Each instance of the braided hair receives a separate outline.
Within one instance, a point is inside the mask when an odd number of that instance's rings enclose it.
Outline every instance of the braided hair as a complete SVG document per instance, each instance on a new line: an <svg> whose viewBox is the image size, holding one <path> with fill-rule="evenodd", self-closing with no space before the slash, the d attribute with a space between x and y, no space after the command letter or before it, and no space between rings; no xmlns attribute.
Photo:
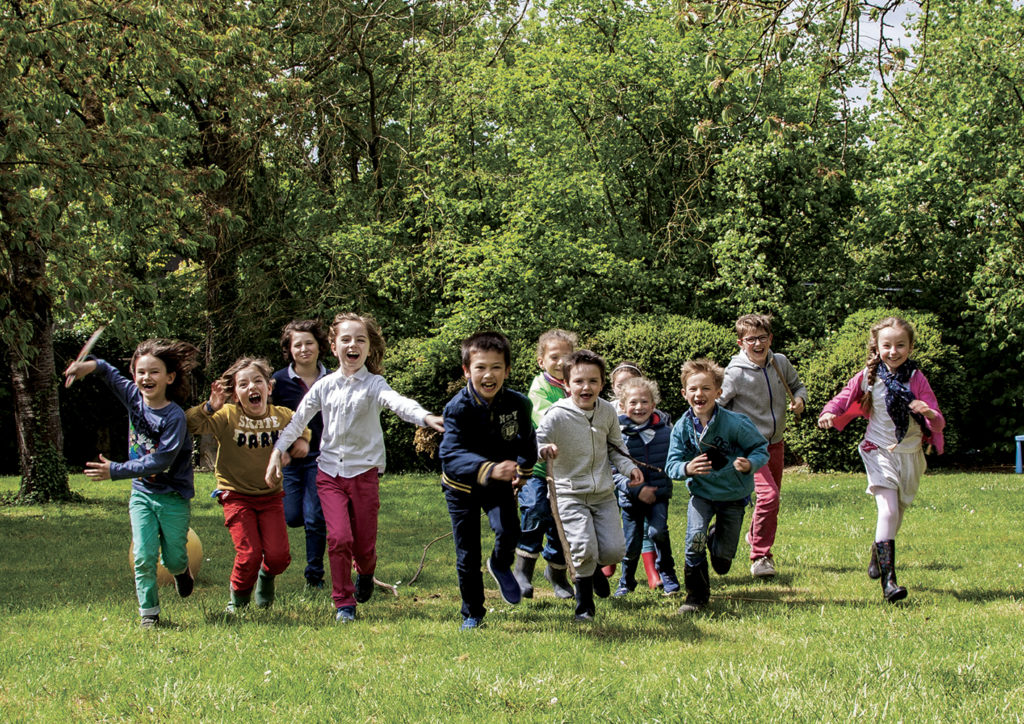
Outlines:
<svg viewBox="0 0 1024 724"><path fill-rule="evenodd" d="M911 347L913 347L915 336L914 326L900 317L890 316L881 320L871 327L867 347L868 357L866 365L867 374L866 379L867 389L860 398L859 403L866 417L870 417L873 408L871 391L876 381L878 368L881 363L881 359L878 349L878 336L882 330L890 327L902 330L907 334Z"/></svg>

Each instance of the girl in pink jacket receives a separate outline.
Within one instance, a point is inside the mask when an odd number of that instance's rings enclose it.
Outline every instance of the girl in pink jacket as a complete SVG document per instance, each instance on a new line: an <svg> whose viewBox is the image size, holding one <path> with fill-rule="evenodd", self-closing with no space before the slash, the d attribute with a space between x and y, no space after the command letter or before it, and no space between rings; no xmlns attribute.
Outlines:
<svg viewBox="0 0 1024 724"><path fill-rule="evenodd" d="M907 590L896 582L894 540L906 510L913 501L926 466L922 445L932 445L942 454L945 421L926 377L909 358L913 350L915 333L912 325L899 317L888 317L875 324L870 331L867 363L824 408L818 420L819 428L842 430L851 420L863 416L869 420L859 452L864 462L868 480L867 492L875 497L878 513L875 538L868 574L872 578L880 578L885 600L893 602L906 598Z"/></svg>

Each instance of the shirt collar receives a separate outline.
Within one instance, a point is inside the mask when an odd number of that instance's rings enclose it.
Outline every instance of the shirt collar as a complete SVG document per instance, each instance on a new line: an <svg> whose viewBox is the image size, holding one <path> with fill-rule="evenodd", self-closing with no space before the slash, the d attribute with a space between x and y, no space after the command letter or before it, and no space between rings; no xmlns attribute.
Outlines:
<svg viewBox="0 0 1024 724"><path fill-rule="evenodd" d="M291 379L301 379L300 375L296 371L294 367L294 363L290 363L288 366L288 374ZM318 371L317 380L327 375L329 373L323 364L318 362Z"/></svg>

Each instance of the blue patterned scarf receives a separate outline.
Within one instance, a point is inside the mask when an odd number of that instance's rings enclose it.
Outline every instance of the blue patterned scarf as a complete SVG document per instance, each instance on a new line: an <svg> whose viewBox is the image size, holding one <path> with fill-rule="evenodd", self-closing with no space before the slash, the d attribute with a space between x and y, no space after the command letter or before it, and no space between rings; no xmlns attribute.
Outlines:
<svg viewBox="0 0 1024 724"><path fill-rule="evenodd" d="M878 379L885 385L885 398L886 410L894 424L897 441L901 442L905 437L911 416L924 430L926 426L925 417L910 410L909 406L916 398L910 389L909 382L912 374L917 368L916 362L907 359L895 372L890 372L887 366L883 363L879 363L877 370Z"/></svg>

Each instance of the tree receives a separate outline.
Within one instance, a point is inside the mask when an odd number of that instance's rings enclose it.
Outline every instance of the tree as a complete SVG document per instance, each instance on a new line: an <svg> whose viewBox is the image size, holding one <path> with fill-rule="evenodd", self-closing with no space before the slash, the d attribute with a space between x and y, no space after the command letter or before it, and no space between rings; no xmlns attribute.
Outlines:
<svg viewBox="0 0 1024 724"><path fill-rule="evenodd" d="M152 168L164 168L161 120L143 80L152 72L156 59L140 50L156 37L160 16L143 3L125 2L113 13L85 0L53 3L10 0L0 5L4 33L0 37L0 235L2 239L0 287L0 331L10 361L22 478L20 497L26 500L66 499L71 495L61 458L62 438L57 402L57 380L52 341L56 294L66 295L71 306L99 296L99 292L137 286L137 280L124 270L101 266L83 274L82 266L93 259L87 246L91 236L102 229L130 237L138 255L158 238L170 249L177 243L157 231L171 214L173 175Z"/></svg>

